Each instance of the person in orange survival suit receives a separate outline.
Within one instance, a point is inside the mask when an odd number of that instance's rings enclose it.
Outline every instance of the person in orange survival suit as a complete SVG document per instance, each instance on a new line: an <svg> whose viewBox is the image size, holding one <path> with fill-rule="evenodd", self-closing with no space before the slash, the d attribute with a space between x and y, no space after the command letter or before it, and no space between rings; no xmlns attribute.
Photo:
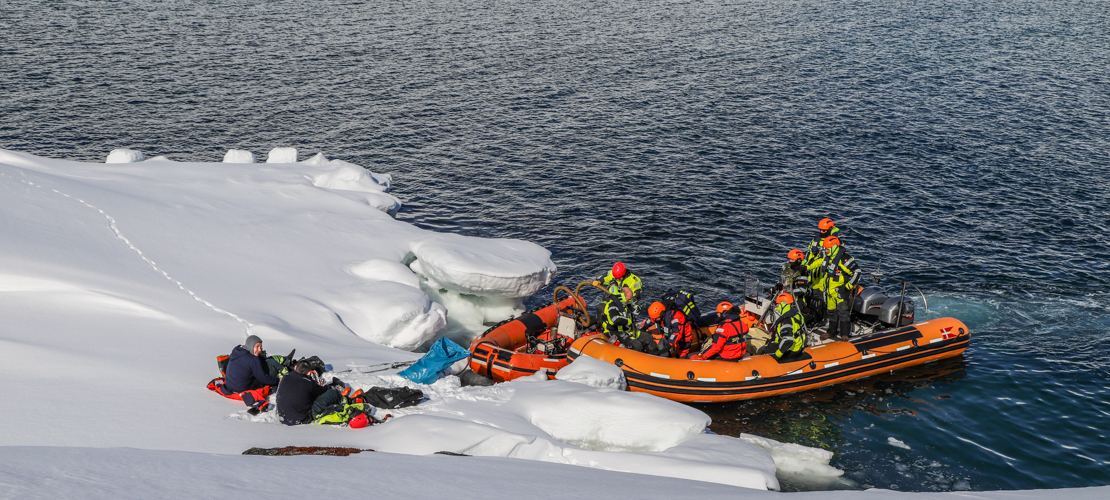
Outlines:
<svg viewBox="0 0 1110 500"><path fill-rule="evenodd" d="M680 358L689 357L695 342L695 324L681 311L667 307L661 302L655 302L649 308L649 318L656 324L657 328L665 337L665 342L671 355Z"/></svg>
<svg viewBox="0 0 1110 500"><path fill-rule="evenodd" d="M721 302L717 307L716 311L723 321L716 329L710 345L699 354L693 355L690 359L697 360L719 359L733 361L737 361L743 358L748 352L748 343L745 337L748 333L749 327L741 321L740 316L741 312L740 308L728 302Z"/></svg>

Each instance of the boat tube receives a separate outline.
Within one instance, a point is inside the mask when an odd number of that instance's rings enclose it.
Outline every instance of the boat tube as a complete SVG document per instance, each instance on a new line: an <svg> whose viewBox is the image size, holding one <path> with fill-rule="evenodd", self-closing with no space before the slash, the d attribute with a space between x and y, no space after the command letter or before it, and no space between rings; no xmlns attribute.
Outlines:
<svg viewBox="0 0 1110 500"><path fill-rule="evenodd" d="M571 297L494 326L472 341L469 349L471 353L470 369L497 382L502 382L525 376L530 376L543 369L551 379L557 371L568 364L566 349L573 339L575 329L573 315L567 312L575 309L576 303L583 304L582 300ZM561 332L555 328L561 320L571 322L569 331Z"/></svg>
<svg viewBox="0 0 1110 500"><path fill-rule="evenodd" d="M571 344L567 354L571 361L584 355L616 365L624 371L630 391L645 392L676 401L693 403L722 402L759 398L804 391L927 363L962 354L969 344L970 333L963 323L953 318L942 318L854 337L849 341L831 341L807 347L795 359L780 361L769 355L748 356L738 361L712 360L701 361L653 356L611 344L604 335L579 338Z"/></svg>

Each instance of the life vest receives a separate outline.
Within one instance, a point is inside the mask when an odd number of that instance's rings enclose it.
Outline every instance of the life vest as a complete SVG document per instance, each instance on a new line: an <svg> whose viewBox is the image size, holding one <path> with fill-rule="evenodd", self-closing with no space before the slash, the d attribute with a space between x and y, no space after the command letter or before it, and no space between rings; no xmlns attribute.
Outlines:
<svg viewBox="0 0 1110 500"><path fill-rule="evenodd" d="M601 325L604 333L609 334L620 332L629 332L633 330L633 320L629 317L626 305L611 295L603 304L604 311Z"/></svg>
<svg viewBox="0 0 1110 500"><path fill-rule="evenodd" d="M716 328L711 346L702 354L706 359L719 354L720 358L727 360L739 360L745 356L747 349L747 343L743 336L748 333L749 327L736 316L730 316Z"/></svg>
<svg viewBox="0 0 1110 500"><path fill-rule="evenodd" d="M787 353L799 353L805 348L805 333L802 328L804 324L804 320L799 309L792 304L783 302L778 305L777 310L780 316L773 324L772 328L774 336L771 342L771 346L778 346L774 356L780 358Z"/></svg>
<svg viewBox="0 0 1110 500"><path fill-rule="evenodd" d="M666 306L668 310L676 310L680 312L687 318L692 318L695 322L700 316L700 312L695 302L693 294L684 290L675 291L671 288L662 297L661 302Z"/></svg>
<svg viewBox="0 0 1110 500"><path fill-rule="evenodd" d="M618 281L613 275L611 270L607 275L600 280L610 295L616 295L621 297L621 301L626 303L635 302L639 299L642 288L642 280L636 275L630 271L626 271L625 276ZM631 291L633 295L631 301L627 300L623 297L622 291L623 287L628 287Z"/></svg>
<svg viewBox="0 0 1110 500"><path fill-rule="evenodd" d="M682 312L677 310L668 310L663 317L662 325L667 335L667 342L673 349L677 357L687 357L690 353L692 345L695 341L695 337L694 326Z"/></svg>
<svg viewBox="0 0 1110 500"><path fill-rule="evenodd" d="M846 287L848 291L854 289L862 274L857 263L839 244L832 251L826 261L825 271L827 284L826 289L828 309L833 310L845 299L841 297L841 289Z"/></svg>
<svg viewBox="0 0 1110 500"><path fill-rule="evenodd" d="M824 266L826 261L825 248L821 245L825 237L837 235L841 230L837 227L833 227L827 236L819 233L810 243L807 248L807 252L803 262L806 267L809 277L810 284L814 289L825 290L825 281L826 271Z"/></svg>

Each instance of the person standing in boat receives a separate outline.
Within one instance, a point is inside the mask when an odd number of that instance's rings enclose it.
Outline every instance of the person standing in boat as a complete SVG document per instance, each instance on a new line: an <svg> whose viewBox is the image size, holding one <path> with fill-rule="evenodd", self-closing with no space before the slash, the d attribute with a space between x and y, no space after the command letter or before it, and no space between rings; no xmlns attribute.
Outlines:
<svg viewBox="0 0 1110 500"><path fill-rule="evenodd" d="M749 333L749 327L740 320L741 309L728 302L721 302L717 307L716 311L723 321L716 329L711 342L701 353L691 356L691 360L705 360L720 359L730 361L737 361L743 358L748 352L748 343L745 336Z"/></svg>
<svg viewBox="0 0 1110 500"><path fill-rule="evenodd" d="M621 262L616 262L611 271L593 282L594 286L600 286L605 288L611 296L614 295L620 296L622 301L631 311L633 321L641 310L638 301L639 301L642 288L642 280L636 275L628 270L626 266ZM626 286L632 293L630 297L626 298L622 291Z"/></svg>
<svg viewBox="0 0 1110 500"><path fill-rule="evenodd" d="M793 295L783 292L776 297L776 310L779 316L770 328L773 336L770 342L760 348L757 354L769 354L780 360L787 360L800 357L805 347L806 335L804 328L804 320L800 310L796 307Z"/></svg>
<svg viewBox="0 0 1110 500"><path fill-rule="evenodd" d="M851 332L850 307L850 299L862 274L857 263L840 244L839 238L835 236L829 236L824 240L823 245L826 255L825 275L826 273L827 308L829 320L827 335L821 338L840 338L848 341Z"/></svg>
<svg viewBox="0 0 1110 500"><path fill-rule="evenodd" d="M809 274L810 289L814 291L812 298L816 300L810 306L815 310L818 321L823 321L828 307L822 307L825 303L826 267L826 250L823 245L823 241L828 237L837 235L840 231L831 218L822 218L818 224L819 234L809 243L803 262Z"/></svg>
<svg viewBox="0 0 1110 500"><path fill-rule="evenodd" d="M600 330L612 340L618 341L620 345L633 350L643 352L647 346L646 339L641 338L644 334L636 327L632 311L627 302L631 300L633 292L626 286L621 288L619 294L610 294L601 306L600 317Z"/></svg>

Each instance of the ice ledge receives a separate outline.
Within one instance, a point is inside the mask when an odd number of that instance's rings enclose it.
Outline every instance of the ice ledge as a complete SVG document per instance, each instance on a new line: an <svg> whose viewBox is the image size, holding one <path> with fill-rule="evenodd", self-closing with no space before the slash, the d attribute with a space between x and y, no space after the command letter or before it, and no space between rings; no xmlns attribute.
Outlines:
<svg viewBox="0 0 1110 500"><path fill-rule="evenodd" d="M557 268L550 258L550 251L534 243L513 239L486 239L447 233L437 233L411 241L409 248L416 259L409 267L440 288L459 293L501 298L517 298L529 296L551 282Z"/></svg>

